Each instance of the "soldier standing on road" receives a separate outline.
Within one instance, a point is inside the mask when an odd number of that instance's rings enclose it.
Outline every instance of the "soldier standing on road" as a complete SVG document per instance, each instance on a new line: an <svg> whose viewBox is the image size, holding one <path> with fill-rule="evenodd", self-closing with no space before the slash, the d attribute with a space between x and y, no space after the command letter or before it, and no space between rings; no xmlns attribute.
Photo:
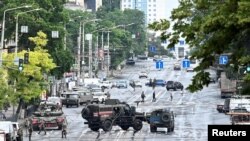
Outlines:
<svg viewBox="0 0 250 141"><path fill-rule="evenodd" d="M142 102L144 102L145 95L143 90L142 92L141 97L142 98Z"/></svg>
<svg viewBox="0 0 250 141"><path fill-rule="evenodd" d="M155 94L155 90L153 93L153 100L151 101L155 102L156 101Z"/></svg>
<svg viewBox="0 0 250 141"><path fill-rule="evenodd" d="M155 89L156 84L156 80L155 77L152 83L152 88Z"/></svg>
<svg viewBox="0 0 250 141"><path fill-rule="evenodd" d="M173 96L171 91L170 96L171 102L173 100Z"/></svg>
<svg viewBox="0 0 250 141"><path fill-rule="evenodd" d="M110 99L110 95L111 96L109 92L107 92L107 99Z"/></svg>
<svg viewBox="0 0 250 141"><path fill-rule="evenodd" d="M32 126L29 125L28 127L29 137L29 141L31 141L32 132L33 132Z"/></svg>
<svg viewBox="0 0 250 141"><path fill-rule="evenodd" d="M66 137L64 138L66 138L67 132L66 128L66 124L64 123L63 123L62 128L62 138Z"/></svg>
<svg viewBox="0 0 250 141"><path fill-rule="evenodd" d="M41 134L39 133L43 130L46 136L45 122L46 121L42 120L39 126L39 130L38 134Z"/></svg>

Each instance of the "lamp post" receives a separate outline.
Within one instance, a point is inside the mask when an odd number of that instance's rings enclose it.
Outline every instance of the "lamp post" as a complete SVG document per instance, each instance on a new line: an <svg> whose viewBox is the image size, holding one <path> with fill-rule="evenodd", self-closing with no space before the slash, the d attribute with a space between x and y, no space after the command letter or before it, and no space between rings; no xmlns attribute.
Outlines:
<svg viewBox="0 0 250 141"><path fill-rule="evenodd" d="M0 68L2 65L2 60L3 62L2 57L2 52L4 41L5 27L5 18L6 12L15 10L24 8L28 8L32 6L26 5L24 6L22 6L8 9L4 10L3 18L2 25L2 31L1 38L0 53Z"/></svg>
<svg viewBox="0 0 250 141"><path fill-rule="evenodd" d="M26 13L32 12L35 11L42 10L40 9L34 9L32 10L31 10L23 12L18 13L16 19L16 27L15 40L15 59L17 57L18 43L18 19L19 15Z"/></svg>
<svg viewBox="0 0 250 141"><path fill-rule="evenodd" d="M110 61L109 60L112 60L108 57L110 56L109 53L110 55L109 48L109 41L110 39L109 34L111 31L110 30L120 27L124 27L124 30L126 26L129 26L135 24L133 23L129 23L131 24L123 25L119 25L109 28L107 32L108 32L107 37L107 43L108 41L107 45L107 49L108 47L107 52L107 57L108 55L107 59L108 61L107 62L107 75L105 76L109 77L109 69Z"/></svg>
<svg viewBox="0 0 250 141"><path fill-rule="evenodd" d="M85 27L85 23L86 24L90 22L100 21L102 19L90 19L92 20L88 20L84 22L82 22L82 61L81 65L82 63L82 68L81 77L83 80L84 81L85 74L84 67L85 62L84 64L85 52L85 29L84 31ZM91 54L92 57L92 46L89 45L89 52L90 50L91 48L91 53L90 51L89 54L89 59L91 59L93 58L90 58L90 52ZM91 76L92 74L90 72L92 72L92 70L89 70L89 75L89 77L93 77ZM92 65L93 64L89 64L89 68L90 69L92 69L92 67L90 67L90 65ZM89 61L89 63L92 63L92 61ZM91 43L90 41L89 43Z"/></svg>

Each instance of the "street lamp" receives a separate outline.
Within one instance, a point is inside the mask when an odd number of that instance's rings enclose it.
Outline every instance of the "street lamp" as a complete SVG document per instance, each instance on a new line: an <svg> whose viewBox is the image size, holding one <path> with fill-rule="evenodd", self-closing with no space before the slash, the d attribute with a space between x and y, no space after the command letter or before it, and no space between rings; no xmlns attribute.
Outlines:
<svg viewBox="0 0 250 141"><path fill-rule="evenodd" d="M120 27L124 27L125 28L127 26L133 25L135 23L131 23L126 25L121 24L123 25L118 25L110 28L105 32L108 32L107 37L107 43L108 41L107 46L108 53L107 56L108 54L107 61L107 75L105 76L109 77L109 64L110 66L109 62L110 64L109 60L111 60L109 57L109 34L111 31L110 30Z"/></svg>
<svg viewBox="0 0 250 141"><path fill-rule="evenodd" d="M16 19L16 27L15 40L15 45L16 43L15 48L15 59L17 57L18 43L18 19L19 15L26 13L32 12L35 11L42 10L40 9L35 9L31 10L23 12L18 13Z"/></svg>
<svg viewBox="0 0 250 141"><path fill-rule="evenodd" d="M82 64L81 62L82 66L82 69L81 76L83 80L85 75L84 68L84 63L85 65L84 61L85 55L84 57L85 49L85 29L84 31L85 27L85 23L86 24L90 22L101 21L101 19L91 19L84 22L82 21L81 20L82 24ZM92 45L89 45L89 63L90 63L89 66L89 76L91 79L92 75L92 65L91 67L92 63L92 49ZM89 43L91 43L90 40Z"/></svg>
<svg viewBox="0 0 250 141"><path fill-rule="evenodd" d="M5 16L6 12L15 10L24 8L28 8L32 6L26 5L25 6L15 7L17 8L12 8L4 10L3 18L2 25L2 31L1 38L0 53L0 68L2 65L2 52L4 40L5 26Z"/></svg>

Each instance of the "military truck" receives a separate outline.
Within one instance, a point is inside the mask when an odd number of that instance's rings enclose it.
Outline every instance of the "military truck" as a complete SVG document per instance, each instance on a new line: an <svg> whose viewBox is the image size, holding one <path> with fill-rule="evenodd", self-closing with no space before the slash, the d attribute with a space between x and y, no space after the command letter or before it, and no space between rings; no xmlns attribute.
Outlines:
<svg viewBox="0 0 250 141"><path fill-rule="evenodd" d="M101 128L105 131L110 131L112 128L112 126L119 126L124 130L128 130L131 126L136 131L137 131L141 130L143 126L142 122L147 120L145 119L144 113L140 113L136 112L136 108L133 106L129 106L128 104L119 102L115 99L112 103L112 100L107 100L110 101L103 104L92 104L88 105L82 109L81 113L82 117L86 120L85 124L88 124L89 128L93 131L97 131Z"/></svg>
<svg viewBox="0 0 250 141"><path fill-rule="evenodd" d="M221 98L229 98L233 95L236 94L236 80L231 80L227 78L225 72L221 72L221 75L219 80L219 84L221 91Z"/></svg>
<svg viewBox="0 0 250 141"><path fill-rule="evenodd" d="M152 132L156 132L158 127L164 127L168 128L168 132L173 132L174 130L174 115L173 111L171 111L168 109L158 109L151 112L152 113L147 113L146 116L147 121L150 125L150 131Z"/></svg>

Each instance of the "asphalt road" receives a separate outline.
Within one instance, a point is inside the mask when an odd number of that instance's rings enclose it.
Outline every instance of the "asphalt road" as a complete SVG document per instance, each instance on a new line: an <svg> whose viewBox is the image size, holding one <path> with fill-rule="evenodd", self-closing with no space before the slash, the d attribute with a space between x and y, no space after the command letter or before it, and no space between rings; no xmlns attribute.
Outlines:
<svg viewBox="0 0 250 141"><path fill-rule="evenodd" d="M67 117L68 125L68 132L67 139L61 139L61 131L57 130L48 130L46 135L36 133L38 132L33 132L32 141L57 141L61 140L78 141L166 141L164 140L173 141L207 141L207 129L209 124L230 124L230 120L229 116L216 112L216 104L222 103L223 99L220 98L218 84L212 84L197 93L190 93L185 90L183 96L180 91L167 91L165 87L155 87L156 97L156 102L152 102L152 98L153 88L144 86L148 79L151 78L180 81L186 88L189 85L194 74L193 72L179 71L173 71L173 63L176 61L170 60L164 60L164 70L155 70L155 63L151 60L147 60L145 61L137 61L135 66L128 66L119 73L114 74L119 76L120 79L132 80L139 80L143 83L143 88L136 88L135 91L130 87L126 89L120 89L114 88L110 90L111 98L116 98L122 101L126 101L128 104L136 106L135 101L141 101L141 93L143 89L146 96L144 104L140 102L136 110L139 112L149 112L154 109L165 108L169 108L175 112L175 128L174 132L168 133L166 128L157 128L158 132L154 133L150 132L149 124L143 122L143 127L141 131L136 132L131 128L127 131L122 130L119 126L114 126L110 132L104 132L102 129L97 132L91 131L84 123L85 120L81 117L81 111L83 107L75 108L76 107L68 108L64 107L63 110ZM149 72L149 78L147 79L139 79L138 75L141 70ZM170 93L173 93L173 100L170 99ZM24 141L29 140L25 136Z"/></svg>

